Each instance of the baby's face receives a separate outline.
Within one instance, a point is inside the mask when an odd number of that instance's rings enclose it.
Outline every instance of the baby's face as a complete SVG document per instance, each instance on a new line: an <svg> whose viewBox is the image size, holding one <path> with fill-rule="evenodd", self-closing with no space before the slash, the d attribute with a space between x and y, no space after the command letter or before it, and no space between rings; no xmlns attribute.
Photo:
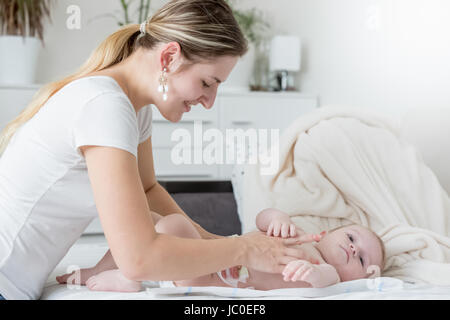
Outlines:
<svg viewBox="0 0 450 320"><path fill-rule="evenodd" d="M325 235L316 247L321 252L322 256L327 263L335 267L342 281L348 281L358 279L365 278L371 275L373 271L368 270L369 266L374 265L380 267L382 263L382 249L379 240L372 232L361 226L353 225L352 226L344 227Z"/></svg>

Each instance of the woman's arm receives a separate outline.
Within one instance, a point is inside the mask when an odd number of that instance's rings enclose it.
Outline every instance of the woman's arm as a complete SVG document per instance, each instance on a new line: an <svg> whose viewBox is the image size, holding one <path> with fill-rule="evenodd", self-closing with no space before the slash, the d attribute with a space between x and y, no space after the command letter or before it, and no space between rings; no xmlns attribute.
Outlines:
<svg viewBox="0 0 450 320"><path fill-rule="evenodd" d="M195 227L203 239L213 239L224 238L221 236L210 233L202 228L200 225L195 222L181 209L171 196L158 182L155 174L152 147L152 140L151 137L138 146L138 165L139 173L147 198L150 210L158 213L163 216L174 213L179 213L184 215Z"/></svg>
<svg viewBox="0 0 450 320"><path fill-rule="evenodd" d="M97 146L85 146L80 148L85 157L90 180L101 222L113 257L118 267L127 278L134 280L177 280L193 278L238 265L244 265L264 272L281 273L285 265L291 261L304 258L302 251L287 247L285 245L294 245L296 241L292 239L284 240L267 237L260 233L247 234L246 236L212 240L186 239L156 233L145 192L140 178L136 158L131 153L117 148Z"/></svg>
<svg viewBox="0 0 450 320"><path fill-rule="evenodd" d="M200 235L202 239L214 239L225 238L211 233L207 231L189 217L178 205L169 193L157 182L153 187L146 191L146 195L150 209L150 210L158 213L163 216L170 214L177 213L183 214L192 224L196 228Z"/></svg>

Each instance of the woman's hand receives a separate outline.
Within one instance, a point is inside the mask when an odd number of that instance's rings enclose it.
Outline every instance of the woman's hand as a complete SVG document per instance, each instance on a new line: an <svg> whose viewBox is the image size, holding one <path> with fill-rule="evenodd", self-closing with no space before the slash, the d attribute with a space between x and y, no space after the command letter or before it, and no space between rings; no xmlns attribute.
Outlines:
<svg viewBox="0 0 450 320"><path fill-rule="evenodd" d="M320 262L298 246L299 244L309 242L320 241L321 235L306 234L295 238L290 238L286 239L271 237L260 231L244 234L241 238L245 240L246 246L246 250L245 265L251 268L262 272L275 273L282 273L286 265L295 260L307 260L314 264L318 264Z"/></svg>

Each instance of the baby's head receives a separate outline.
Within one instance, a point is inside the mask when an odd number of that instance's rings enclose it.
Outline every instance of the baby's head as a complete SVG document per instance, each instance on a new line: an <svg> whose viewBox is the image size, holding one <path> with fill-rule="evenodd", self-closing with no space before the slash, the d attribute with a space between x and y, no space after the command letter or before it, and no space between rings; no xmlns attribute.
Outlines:
<svg viewBox="0 0 450 320"><path fill-rule="evenodd" d="M384 267L385 253L384 245L381 239L371 230L362 226L356 225L350 225L331 230L318 242L316 247L321 253L324 260L329 264L335 267L342 281L347 281L369 277L375 271L369 266L378 266L381 273Z"/></svg>

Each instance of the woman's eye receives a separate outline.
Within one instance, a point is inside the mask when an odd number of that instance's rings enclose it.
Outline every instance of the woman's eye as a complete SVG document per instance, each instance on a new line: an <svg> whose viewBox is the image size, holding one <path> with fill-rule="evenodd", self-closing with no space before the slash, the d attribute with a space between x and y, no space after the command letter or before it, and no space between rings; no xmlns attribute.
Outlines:
<svg viewBox="0 0 450 320"><path fill-rule="evenodd" d="M210 87L205 81L201 81L203 82L203 87L208 88Z"/></svg>

